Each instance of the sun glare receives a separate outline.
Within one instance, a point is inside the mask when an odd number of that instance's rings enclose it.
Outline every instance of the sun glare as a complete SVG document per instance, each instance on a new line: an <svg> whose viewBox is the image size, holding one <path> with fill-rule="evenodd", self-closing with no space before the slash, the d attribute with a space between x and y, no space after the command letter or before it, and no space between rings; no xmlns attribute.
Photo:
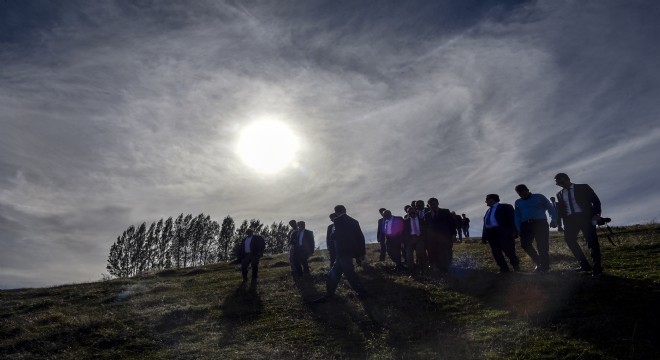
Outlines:
<svg viewBox="0 0 660 360"><path fill-rule="evenodd" d="M239 156L244 163L255 171L266 174L273 174L280 171L294 162L294 157L298 147L298 142L296 137L290 129L282 122L270 120L262 120L250 124L242 129L238 143L237 151Z"/></svg>

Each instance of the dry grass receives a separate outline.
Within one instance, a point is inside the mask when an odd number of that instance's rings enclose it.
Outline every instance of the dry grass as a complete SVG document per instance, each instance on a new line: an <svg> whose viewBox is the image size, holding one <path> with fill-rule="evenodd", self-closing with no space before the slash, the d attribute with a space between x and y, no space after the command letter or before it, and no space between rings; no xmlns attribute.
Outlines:
<svg viewBox="0 0 660 360"><path fill-rule="evenodd" d="M391 271L392 264L374 262L378 257L376 245L368 247L368 264L358 272L373 298L359 300L345 282L341 284L335 300L312 306L307 301L323 294L328 266L324 252L320 251L312 263L312 276L294 281L290 275L285 256L274 256L262 261L259 284L243 286L237 265L219 264L204 267L164 271L134 278L40 289L5 290L0 292L0 358L42 358L65 359L95 358L188 359L245 358L264 359L283 358L304 359L353 358L393 359L406 358L494 359L507 358L543 359L660 358L657 328L660 300L660 228L653 224L615 229L622 244L615 248L603 238L602 245L606 275L598 279L570 272L576 263L560 239L554 235L551 247L553 272L542 276L531 273L532 265L524 253L520 251L524 272L499 277L487 246L477 243L456 244L454 264L451 275L434 274L415 279Z"/></svg>

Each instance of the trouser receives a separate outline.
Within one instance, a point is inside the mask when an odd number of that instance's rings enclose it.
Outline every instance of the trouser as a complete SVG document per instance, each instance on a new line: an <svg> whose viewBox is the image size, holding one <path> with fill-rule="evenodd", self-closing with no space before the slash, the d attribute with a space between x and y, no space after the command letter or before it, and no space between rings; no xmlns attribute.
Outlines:
<svg viewBox="0 0 660 360"><path fill-rule="evenodd" d="M419 236L411 236L406 243L406 263L409 268L412 272L416 272L417 270L425 268L426 259L425 246L423 238ZM416 252L416 264L414 261L414 256Z"/></svg>
<svg viewBox="0 0 660 360"><path fill-rule="evenodd" d="M243 280L247 280L249 278L247 277L248 271L248 267L251 263L252 271L252 279L257 279L258 272L259 258L251 254L253 253L248 253L244 255L244 256L241 262L241 268Z"/></svg>
<svg viewBox="0 0 660 360"><path fill-rule="evenodd" d="M564 240L576 259L584 269L592 268L590 265L577 241L578 233L581 231L585 238L593 262L593 269L596 271L602 271L601 256L600 248L595 225L592 222L591 218L586 213L576 213L564 218Z"/></svg>
<svg viewBox="0 0 660 360"><path fill-rule="evenodd" d="M456 229L458 237L458 240L461 241L462 241L462 227L461 229L460 227Z"/></svg>
<svg viewBox="0 0 660 360"><path fill-rule="evenodd" d="M402 239L399 237L387 237L386 242L387 252L391 260L398 266L402 265L401 249L402 243Z"/></svg>
<svg viewBox="0 0 660 360"><path fill-rule="evenodd" d="M546 219L535 219L522 222L520 232L521 247L529 255L532 260L541 270L545 271L549 270L549 227ZM535 239L536 241L538 252L537 251L532 244Z"/></svg>
<svg viewBox="0 0 660 360"><path fill-rule="evenodd" d="M302 273L308 274L310 271L308 263L308 257L305 253L304 249L300 246L293 245L293 254L292 259L293 257L292 269L293 273L300 275L304 274Z"/></svg>
<svg viewBox="0 0 660 360"><path fill-rule="evenodd" d="M344 256L339 255L328 276L326 295L333 295L335 292L342 275L345 275L346 279L354 290L359 294L367 294L355 271L352 257Z"/></svg>
<svg viewBox="0 0 660 360"><path fill-rule="evenodd" d="M452 237L448 235L437 235L429 235L426 242L428 257L430 265L435 266L442 271L448 271L453 258L453 244Z"/></svg>
<svg viewBox="0 0 660 360"><path fill-rule="evenodd" d="M487 240L491 248L492 254L497 264L502 272L507 272L509 269L504 254L508 257L510 263L516 271L519 267L519 259L515 252L515 240L511 234L508 234L506 230L500 227L495 227L489 229L487 227L484 231L483 237Z"/></svg>
<svg viewBox="0 0 660 360"><path fill-rule="evenodd" d="M385 259L386 253L387 252L386 247L386 241L384 240L380 242L379 241L380 247L380 256L379 260L382 261L386 260Z"/></svg>
<svg viewBox="0 0 660 360"><path fill-rule="evenodd" d="M463 230L462 228L465 238L469 238L469 226L465 226L464 228L463 226Z"/></svg>

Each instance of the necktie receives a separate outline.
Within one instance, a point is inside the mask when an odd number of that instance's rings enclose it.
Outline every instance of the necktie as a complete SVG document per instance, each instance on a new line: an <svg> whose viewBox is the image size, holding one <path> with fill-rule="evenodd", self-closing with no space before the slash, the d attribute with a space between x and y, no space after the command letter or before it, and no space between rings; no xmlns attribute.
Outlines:
<svg viewBox="0 0 660 360"><path fill-rule="evenodd" d="M299 246L302 246L304 231L305 230L301 230L299 233Z"/></svg>
<svg viewBox="0 0 660 360"><path fill-rule="evenodd" d="M487 212L486 217L485 224L486 222L486 227L490 227L491 223L491 215L492 207L490 207Z"/></svg>
<svg viewBox="0 0 660 360"><path fill-rule="evenodd" d="M571 188L567 189L568 193L569 205L571 213L572 214L576 213L573 205L573 197L571 193L572 193Z"/></svg>

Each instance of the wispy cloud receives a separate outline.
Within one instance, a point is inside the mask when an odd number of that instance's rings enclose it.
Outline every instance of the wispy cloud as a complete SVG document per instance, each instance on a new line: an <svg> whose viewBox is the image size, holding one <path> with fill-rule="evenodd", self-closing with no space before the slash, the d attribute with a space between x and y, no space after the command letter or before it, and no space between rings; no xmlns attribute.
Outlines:
<svg viewBox="0 0 660 360"><path fill-rule="evenodd" d="M614 1L587 3L540 1L536 2L452 1L431 3L414 1L399 4L315 2L279 4L180 3L82 2L33 2L0 7L0 109L0 228L2 243L0 287L31 286L98 279L104 268L109 245L129 225L182 213L209 213L218 220L230 213L235 219L259 218L267 222L303 218L321 241L331 207L341 202L372 232L381 206L399 210L411 200L438 197L443 207L469 214L478 229L485 193L499 193L506 202L515 201L514 185L521 183L549 196L558 191L551 177L563 170L577 182L589 182L602 198L605 212L621 224L657 219L660 203L657 160L660 79L658 5L649 0L624 5ZM302 141L296 167L270 177L251 173L236 156L236 141L242 126L264 115L285 120Z"/></svg>

